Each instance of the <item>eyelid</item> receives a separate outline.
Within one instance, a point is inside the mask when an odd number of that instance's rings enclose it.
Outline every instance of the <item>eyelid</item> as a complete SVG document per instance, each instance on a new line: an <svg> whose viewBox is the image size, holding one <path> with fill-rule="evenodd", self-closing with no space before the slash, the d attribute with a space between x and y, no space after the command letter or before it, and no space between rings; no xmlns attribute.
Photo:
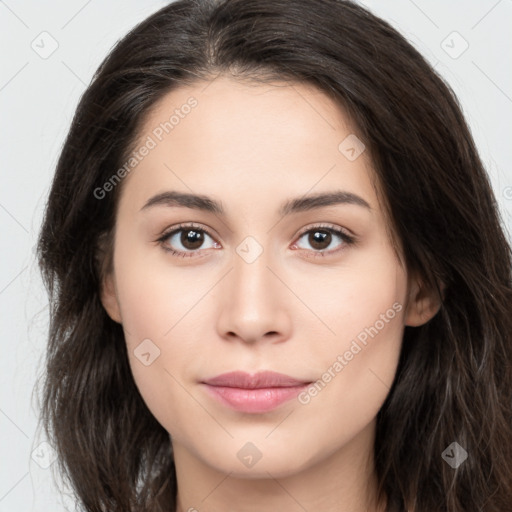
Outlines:
<svg viewBox="0 0 512 512"><path fill-rule="evenodd" d="M160 236L158 237L157 241L167 238L177 232L188 229L196 229L205 233L212 238L216 237L211 233L210 229L198 223L191 222L189 223L181 223L170 228L164 230Z"/></svg>
<svg viewBox="0 0 512 512"><path fill-rule="evenodd" d="M328 223L319 223L304 227L295 237L301 237L302 235L315 229L325 229L330 231L341 232L346 236L355 239L357 238L355 234L350 230L346 228Z"/></svg>

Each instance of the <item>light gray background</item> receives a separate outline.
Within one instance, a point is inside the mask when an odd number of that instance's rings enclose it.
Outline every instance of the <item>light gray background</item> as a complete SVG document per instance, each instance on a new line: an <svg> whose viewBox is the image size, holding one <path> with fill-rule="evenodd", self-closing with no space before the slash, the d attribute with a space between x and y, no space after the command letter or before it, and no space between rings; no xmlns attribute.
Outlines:
<svg viewBox="0 0 512 512"><path fill-rule="evenodd" d="M47 318L47 301L34 259L34 249L45 201L58 156L78 101L95 70L114 43L137 23L167 3L155 0L63 1L0 1L0 45L2 52L0 75L1 156L0 221L1 245L0 294L2 349L0 376L0 512L65 510L52 483L52 450L36 430L38 414L32 391L36 377L41 371L46 340ZM459 98L488 171L509 233L512 229L512 77L511 56L512 0L433 0L360 1L401 31L428 59L452 86ZM54 44L59 46L50 56L44 55Z"/></svg>

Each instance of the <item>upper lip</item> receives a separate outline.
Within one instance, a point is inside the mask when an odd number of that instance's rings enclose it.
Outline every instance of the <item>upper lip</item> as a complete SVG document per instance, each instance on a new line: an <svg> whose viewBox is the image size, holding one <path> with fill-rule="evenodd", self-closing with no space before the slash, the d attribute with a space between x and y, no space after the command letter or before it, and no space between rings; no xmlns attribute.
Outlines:
<svg viewBox="0 0 512 512"><path fill-rule="evenodd" d="M265 388L286 387L293 387L308 384L312 381L299 380L284 374L271 371L262 371L252 375L248 373L240 371L235 371L222 374L204 381L203 383L214 386L218 386L251 389Z"/></svg>

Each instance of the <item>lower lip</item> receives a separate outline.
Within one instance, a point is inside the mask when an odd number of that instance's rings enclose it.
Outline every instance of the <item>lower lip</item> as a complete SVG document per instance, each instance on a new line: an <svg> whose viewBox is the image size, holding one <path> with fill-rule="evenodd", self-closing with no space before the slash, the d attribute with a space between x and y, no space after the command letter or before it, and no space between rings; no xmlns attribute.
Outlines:
<svg viewBox="0 0 512 512"><path fill-rule="evenodd" d="M241 412L252 413L262 413L270 411L276 408L282 404L296 397L299 393L307 388L309 384L291 387L282 387L251 389L216 386L204 384L209 393L221 403Z"/></svg>

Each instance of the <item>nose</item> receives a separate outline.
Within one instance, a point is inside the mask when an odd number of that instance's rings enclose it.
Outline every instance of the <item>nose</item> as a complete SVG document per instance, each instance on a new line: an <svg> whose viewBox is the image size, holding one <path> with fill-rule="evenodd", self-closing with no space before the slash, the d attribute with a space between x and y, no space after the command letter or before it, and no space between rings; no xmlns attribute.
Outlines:
<svg viewBox="0 0 512 512"><path fill-rule="evenodd" d="M237 254L234 255L232 269L227 276L221 292L222 297L217 327L219 336L228 341L239 341L252 344L265 341L274 343L283 342L291 336L291 318L290 313L291 293L284 283L267 252L263 251L254 261L244 259Z"/></svg>

